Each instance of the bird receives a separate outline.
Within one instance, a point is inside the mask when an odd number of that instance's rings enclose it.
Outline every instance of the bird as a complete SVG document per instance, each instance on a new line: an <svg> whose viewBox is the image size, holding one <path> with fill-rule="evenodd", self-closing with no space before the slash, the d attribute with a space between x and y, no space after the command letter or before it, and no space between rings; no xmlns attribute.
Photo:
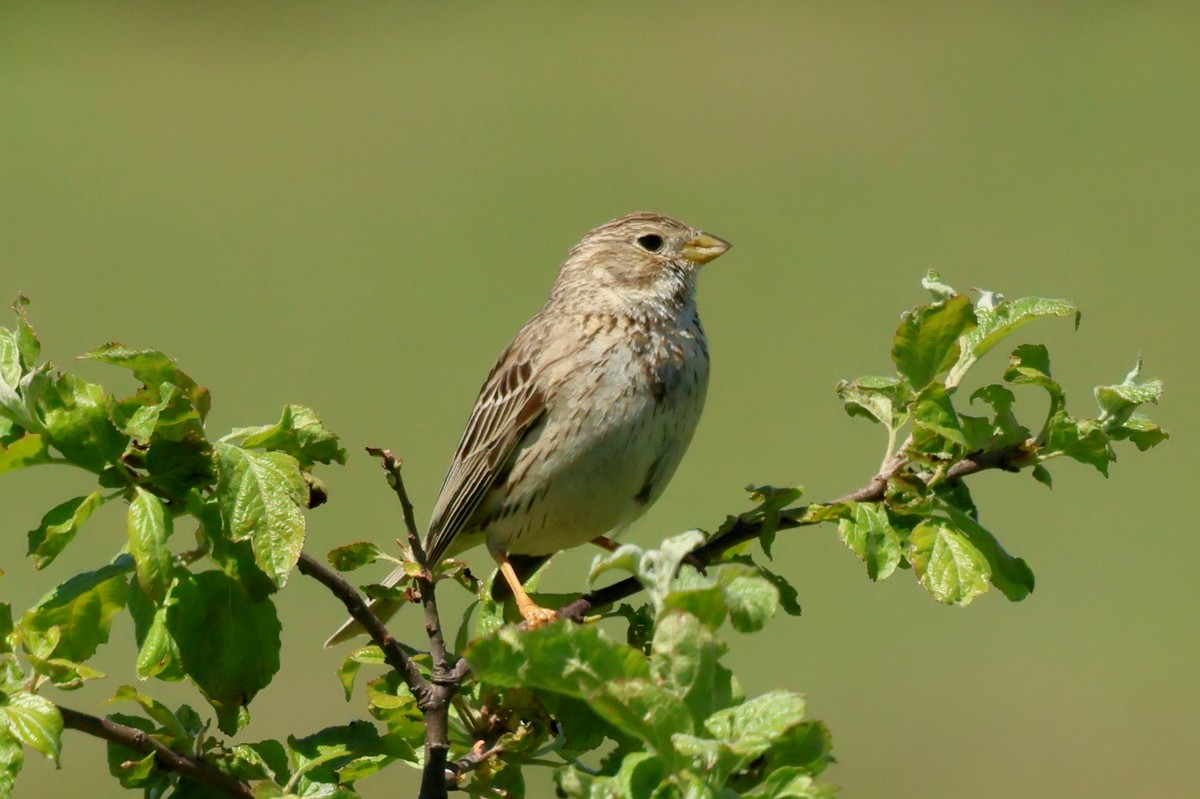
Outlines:
<svg viewBox="0 0 1200 799"><path fill-rule="evenodd" d="M483 543L497 564L504 583L529 629L556 619L555 611L539 606L523 588L522 582L554 553L590 542L612 551L615 537L656 503L681 461L701 418L709 376L709 351L695 301L699 268L725 253L732 244L667 216L640 211L616 218L588 232L566 255L543 307L524 325L500 355L483 384L437 498L424 543L429 565ZM359 623L349 620L325 643L329 647L363 631ZM386 622L400 602L378 599L371 609ZM405 575L400 566L382 582L391 587Z"/></svg>

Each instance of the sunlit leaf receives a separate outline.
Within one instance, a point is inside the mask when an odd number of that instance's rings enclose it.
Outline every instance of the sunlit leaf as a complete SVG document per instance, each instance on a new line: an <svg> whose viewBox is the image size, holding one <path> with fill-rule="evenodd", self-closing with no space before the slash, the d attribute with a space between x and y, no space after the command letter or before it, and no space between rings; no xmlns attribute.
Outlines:
<svg viewBox="0 0 1200 799"><path fill-rule="evenodd" d="M78 574L58 586L45 596L21 618L21 627L35 633L44 633L52 627L59 627L61 636L53 655L77 663L85 662L95 653L99 645L108 640L112 616L126 604L127 576L134 568L134 560L127 555L122 555L112 563L97 570Z"/></svg>
<svg viewBox="0 0 1200 799"><path fill-rule="evenodd" d="M172 558L166 542L173 532L173 518L161 499L139 487L135 489L135 493L129 509L127 522L129 549L137 564L136 570L138 581L147 596L156 604L161 603L165 596L171 580Z"/></svg>
<svg viewBox="0 0 1200 799"><path fill-rule="evenodd" d="M885 579L891 575L900 562L904 541L900 533L890 522L886 509L880 503L854 503L852 515L839 520L838 531L844 543L866 563L869 578L874 581Z"/></svg>
<svg viewBox="0 0 1200 799"><path fill-rule="evenodd" d="M361 541L335 548L328 553L327 559L334 568L341 572L351 571L374 562L381 554L379 547L372 542Z"/></svg>
<svg viewBox="0 0 1200 799"><path fill-rule="evenodd" d="M914 390L920 391L954 363L960 354L958 338L975 326L975 313L968 298L956 296L929 306L920 306L904 314L894 336L892 351L892 359L901 375L905 377Z"/></svg>
<svg viewBox="0 0 1200 799"><path fill-rule="evenodd" d="M23 691L12 691L4 694L0 702L0 722L13 736L51 760L57 763L61 749L61 739L63 723L59 710L51 701L39 695Z"/></svg>
<svg viewBox="0 0 1200 799"><path fill-rule="evenodd" d="M177 387L188 402L198 413L201 420L206 416L211 406L211 397L208 389L200 386L188 375L180 369L175 361L157 350L149 349L134 349L113 341L87 353L85 358L129 369L152 394L154 401L161 401L156 391L164 384Z"/></svg>
<svg viewBox="0 0 1200 799"><path fill-rule="evenodd" d="M63 503L50 510L42 519L38 527L28 532L28 555L33 558L35 569L41 569L50 564L74 538L79 529L90 516L105 500L102 491L98 490L86 496L74 498Z"/></svg>
<svg viewBox="0 0 1200 799"><path fill-rule="evenodd" d="M312 409L302 405L286 405L280 420L275 425L234 430L225 440L232 441L240 440L240 446L247 449L261 449L282 451L295 457L302 467L309 468L316 462L328 464L334 462L341 464L346 462L347 453L339 444L338 437L326 428Z"/></svg>
<svg viewBox="0 0 1200 799"><path fill-rule="evenodd" d="M53 380L41 396L40 411L45 432L53 446L70 461L90 470L98 471L117 459L125 449L129 439L115 428L110 418L112 399L101 386L87 382L68 373Z"/></svg>
<svg viewBox="0 0 1200 799"><path fill-rule="evenodd" d="M257 452L226 444L217 444L220 475L217 493L228 536L236 541L247 539L252 541L256 563L278 586L282 586L297 561L304 542L305 522L301 508L306 504L307 490L295 458L282 452Z"/></svg>
<svg viewBox="0 0 1200 799"><path fill-rule="evenodd" d="M239 582L218 571L205 571L179 580L172 592L173 602L168 606L167 625L177 645L186 674L197 685L217 711L221 729L228 734L234 734L249 719L244 709L257 692L267 685L279 668L280 626L274 605L269 598L252 599Z"/></svg>
<svg viewBox="0 0 1200 799"><path fill-rule="evenodd" d="M31 466L51 461L49 450L43 436L31 433L25 433L6 446L0 445L0 474Z"/></svg>
<svg viewBox="0 0 1200 799"><path fill-rule="evenodd" d="M916 526L911 533L908 557L920 583L935 599L946 604L966 605L989 588L990 568L986 558L963 533L938 520L928 520Z"/></svg>

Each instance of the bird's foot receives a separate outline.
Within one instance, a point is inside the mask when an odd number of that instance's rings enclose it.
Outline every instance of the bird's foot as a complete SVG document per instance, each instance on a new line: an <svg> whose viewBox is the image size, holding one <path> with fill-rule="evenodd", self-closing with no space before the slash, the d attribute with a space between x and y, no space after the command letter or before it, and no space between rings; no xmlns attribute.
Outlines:
<svg viewBox="0 0 1200 799"><path fill-rule="evenodd" d="M558 615L555 610L541 607L531 601L530 604L519 606L518 609L525 622L528 629L532 630L558 619Z"/></svg>

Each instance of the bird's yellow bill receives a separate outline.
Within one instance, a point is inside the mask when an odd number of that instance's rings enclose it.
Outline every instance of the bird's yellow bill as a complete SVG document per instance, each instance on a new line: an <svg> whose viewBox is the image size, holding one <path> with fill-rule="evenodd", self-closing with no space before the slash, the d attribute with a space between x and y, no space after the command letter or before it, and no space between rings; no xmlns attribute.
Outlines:
<svg viewBox="0 0 1200 799"><path fill-rule="evenodd" d="M706 264L724 253L732 246L729 242L706 233L701 233L683 245L681 252L682 257L696 264Z"/></svg>

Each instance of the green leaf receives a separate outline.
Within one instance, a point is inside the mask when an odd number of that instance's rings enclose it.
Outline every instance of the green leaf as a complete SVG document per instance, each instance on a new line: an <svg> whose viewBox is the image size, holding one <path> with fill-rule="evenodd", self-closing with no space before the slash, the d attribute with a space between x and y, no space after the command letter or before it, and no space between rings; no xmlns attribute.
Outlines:
<svg viewBox="0 0 1200 799"><path fill-rule="evenodd" d="M1010 383L1036 385L1040 386L1048 392L1051 398L1051 407L1048 415L1052 415L1062 408L1064 401L1064 393L1060 385L1051 377L1048 351L1044 345L1033 344L1017 346L1010 357L1010 362L1003 375L1004 379Z"/></svg>
<svg viewBox="0 0 1200 799"><path fill-rule="evenodd" d="M145 482L176 498L184 497L193 488L205 488L212 484L216 476L213 448L201 432L191 431L177 440L167 438L156 432L151 438L149 448L145 453L144 466L146 473Z"/></svg>
<svg viewBox="0 0 1200 799"><path fill-rule="evenodd" d="M153 677L165 681L176 681L184 679L184 675L177 646L167 626L167 614L173 601L170 591L157 607L145 594L137 580L130 582L128 597L128 607L135 623L135 636L139 649L135 664L138 678L144 680Z"/></svg>
<svg viewBox="0 0 1200 799"><path fill-rule="evenodd" d="M5 694L0 702L0 723L15 737L57 764L61 749L61 737L63 729L63 722L58 709L49 699L24 691L13 691Z"/></svg>
<svg viewBox="0 0 1200 799"><path fill-rule="evenodd" d="M288 756L293 775L292 782L299 796L326 796L338 799L357 795L347 790L356 780L374 773L397 757L410 761L415 760L410 745L391 736L381 737L373 725L364 721L356 721L344 726L327 728L303 738L288 737Z"/></svg>
<svg viewBox="0 0 1200 799"><path fill-rule="evenodd" d="M1115 459L1109 441L1109 436L1104 432L1100 423L1095 420L1079 420L1070 416L1063 411L1059 411L1048 419L1042 458L1064 455L1085 464L1091 465L1107 477L1108 473L1108 464Z"/></svg>
<svg viewBox="0 0 1200 799"><path fill-rule="evenodd" d="M986 558L966 536L943 521L934 519L924 521L915 527L911 533L908 558L920 583L935 599L946 604L967 605L975 597L985 592L989 587L990 567Z"/></svg>
<svg viewBox="0 0 1200 799"><path fill-rule="evenodd" d="M0 415L7 423L0 426L0 434L7 438L12 434L14 424L25 430L36 433L44 432L40 421L35 411L37 401L50 381L48 374L50 367L46 365L35 368L31 362L25 363L22 354L22 335L0 327Z"/></svg>
<svg viewBox="0 0 1200 799"><path fill-rule="evenodd" d="M179 579L172 592L173 602L168 606L167 626L178 647L184 670L217 711L220 729L228 734L234 734L249 720L244 708L258 692L268 684L279 668L280 626L274 605L269 598L253 599L238 581L218 571L206 571Z"/></svg>
<svg viewBox="0 0 1200 799"><path fill-rule="evenodd" d="M20 437L13 441L6 446L0 445L0 474L12 471L29 466L50 462L52 460L45 439L39 434L25 433ZM0 418L0 422L7 421Z"/></svg>
<svg viewBox="0 0 1200 799"><path fill-rule="evenodd" d="M190 744L192 738L178 717L163 703L139 692L130 685L122 685L117 690L110 702L130 701L138 703L152 720L158 723L166 733L175 738L176 744Z"/></svg>
<svg viewBox="0 0 1200 799"><path fill-rule="evenodd" d="M1133 413L1123 426L1112 433L1112 439L1117 440L1131 440L1140 451L1145 451L1168 439L1170 434L1141 414Z"/></svg>
<svg viewBox="0 0 1200 799"><path fill-rule="evenodd" d="M611 678L649 678L649 668L642 654L631 646L613 641L594 626L582 626L566 623L553 623L525 633L513 627L503 627L495 635L473 641L466 654L474 675L483 682L501 686L537 688L583 699Z"/></svg>
<svg viewBox="0 0 1200 799"><path fill-rule="evenodd" d="M127 526L130 552L136 561L137 579L147 596L156 604L160 604L165 597L171 581L172 558L166 542L173 532L173 519L164 502L156 496L138 486L129 508Z"/></svg>
<svg viewBox="0 0 1200 799"><path fill-rule="evenodd" d="M17 336L14 332L6 328L0 328L0 382L15 396L19 389L22 378L27 370L23 368Z"/></svg>
<svg viewBox="0 0 1200 799"><path fill-rule="evenodd" d="M24 760L22 743L6 729L0 728L0 799L11 799L17 777L23 765Z"/></svg>
<svg viewBox="0 0 1200 799"><path fill-rule="evenodd" d="M1079 312L1074 304L1066 300L1035 297L1027 297L1010 301L1004 300L989 308L982 304L976 308L977 326L964 335L963 350L975 361L1023 324L1038 318L1075 317L1078 328Z"/></svg>
<svg viewBox="0 0 1200 799"><path fill-rule="evenodd" d="M719 578L723 589L725 602L729 610L731 625L740 632L746 633L759 631L775 613L779 605L779 591L772 583L756 573L738 573L732 565L723 568Z"/></svg>
<svg viewBox="0 0 1200 799"><path fill-rule="evenodd" d="M749 750L769 743L803 720L805 709L804 700L800 695L790 691L771 691L737 706L720 711L712 715L704 724L705 729L717 740Z"/></svg>
<svg viewBox="0 0 1200 799"><path fill-rule="evenodd" d="M731 555L727 553L720 562L737 563L749 566L776 588L779 596L779 604L788 615L800 616L802 611L796 588L781 575L757 563L748 555ZM715 628L723 621L723 617L714 625L709 625ZM723 605L724 598L723 593L720 599Z"/></svg>
<svg viewBox="0 0 1200 799"><path fill-rule="evenodd" d="M673 739L677 749L692 760L695 767L720 784L731 775L746 771L751 764L765 757L772 749L788 741L788 734L803 724L804 704L802 697L790 691L773 691L743 703L714 713L703 725L712 739L695 738L684 734L676 734Z"/></svg>
<svg viewBox="0 0 1200 799"><path fill-rule="evenodd" d="M822 772L832 760L832 738L826 725L819 721L806 721L789 729L773 743L771 747L762 757L762 772L773 776L776 772L791 768L796 768L810 775L816 775Z"/></svg>
<svg viewBox="0 0 1200 799"><path fill-rule="evenodd" d="M57 626L62 634L53 652L55 656L77 663L83 663L94 654L100 644L107 642L113 614L125 606L127 593L127 574L134 569L134 561L127 555L122 555L111 563L97 570L78 574L56 587L22 616L21 626L26 632L44 634L52 627Z"/></svg>
<svg viewBox="0 0 1200 799"><path fill-rule="evenodd" d="M975 326L975 313L968 298L956 296L929 306L920 306L904 314L893 338L892 359L901 375L907 379L914 390L920 391L954 363L959 356L958 338Z"/></svg>
<svg viewBox="0 0 1200 799"><path fill-rule="evenodd" d="M1022 558L1011 556L993 535L969 515L952 506L945 506L944 509L959 532L966 536L972 546L986 558L989 566L989 581L1003 593L1010 601L1020 601L1030 594L1035 586L1035 580L1032 570Z"/></svg>
<svg viewBox="0 0 1200 799"><path fill-rule="evenodd" d="M282 452L253 452L228 444L217 444L220 476L217 493L228 536L235 541L251 539L257 565L281 588L299 557L305 538L305 521L301 509L307 501L307 490L296 459Z"/></svg>
<svg viewBox="0 0 1200 799"><path fill-rule="evenodd" d="M1050 472L1044 465L1039 463L1033 468L1031 473L1034 479L1046 486L1048 488L1052 488L1052 477Z"/></svg>
<svg viewBox="0 0 1200 799"><path fill-rule="evenodd" d="M589 576L589 581L610 570L620 570L631 571L646 588L656 608L660 608L667 594L671 592L674 577L685 557L705 540L703 533L697 530L690 530L665 540L658 550L644 550L632 544L623 544L613 553L598 555L594 560Z"/></svg>
<svg viewBox="0 0 1200 799"><path fill-rule="evenodd" d="M1012 410L1016 398L1009 389L996 383L979 388L970 397L970 403L980 400L990 405L994 413L993 420L977 420L972 417L961 416L960 420L965 435L968 450L985 449L989 450L1007 446L1027 440L1032 434L1018 422ZM976 428L971 428L971 423L982 423Z"/></svg>
<svg viewBox="0 0 1200 799"><path fill-rule="evenodd" d="M17 329L15 338L21 366L26 373L32 371L35 367L41 351L41 345L28 319L25 308L29 305L29 301L26 297L19 295L12 304L12 308L17 318Z"/></svg>
<svg viewBox="0 0 1200 799"><path fill-rule="evenodd" d="M51 656L61 639L61 629L55 625L44 633L26 630L22 643L33 671L50 679L55 686L63 690L73 690L82 686L84 682L105 677L103 673L84 665L61 658Z"/></svg>
<svg viewBox="0 0 1200 799"><path fill-rule="evenodd" d="M0 601L0 655L11 653L14 651L14 625L11 604Z"/></svg>
<svg viewBox="0 0 1200 799"><path fill-rule="evenodd" d="M278 585L256 564L253 546L250 541L232 541L225 529L225 523L217 499L211 496L206 498L196 489L187 494L187 510L200 521L200 533L210 547L209 557L227 574L239 580L251 595L257 599L278 591Z"/></svg>
<svg viewBox="0 0 1200 799"><path fill-rule="evenodd" d="M118 428L141 446L148 443L159 426L164 414L178 398L175 387L169 383L163 383L155 392L160 399L155 403L153 395L139 396L119 402L113 416ZM199 421L199 413L187 406L183 413L190 411L190 416ZM172 421L181 422L177 414Z"/></svg>
<svg viewBox="0 0 1200 799"><path fill-rule="evenodd" d="M650 660L650 671L655 682L683 701L695 722L701 722L714 712L726 706L732 701L731 688L728 684L721 685L718 670L718 660L727 648L718 642L712 631L692 614L675 611L666 613L659 617L654 634Z"/></svg>
<svg viewBox="0 0 1200 799"><path fill-rule="evenodd" d="M63 374L54 379L40 398L40 411L44 429L54 447L72 462L84 468L97 472L118 459L130 440L115 428L110 418L112 399L101 386L88 382L69 374Z"/></svg>
<svg viewBox="0 0 1200 799"><path fill-rule="evenodd" d="M944 386L936 381L923 388L912 405L913 433L914 447L920 452L941 454L951 452L953 443L965 448L966 440L960 425L958 415Z"/></svg>
<svg viewBox="0 0 1200 799"><path fill-rule="evenodd" d="M243 448L281 451L291 455L306 469L311 468L315 462L345 464L347 456L346 451L340 447L338 437L326 428L312 409L299 405L286 405L280 420L276 425L237 429L223 440L240 440Z"/></svg>
<svg viewBox="0 0 1200 799"><path fill-rule="evenodd" d="M144 789L147 797L162 795L170 784L168 773L155 768L155 757L153 753L149 755L110 741L107 746L107 760L110 773L115 776L123 787L131 789ZM150 734L157 732L156 726L151 720L138 716L114 712L107 717L110 721Z"/></svg>
<svg viewBox="0 0 1200 799"><path fill-rule="evenodd" d="M400 675L393 670L389 670L382 676L368 682L367 689L368 710L374 718L384 723L389 733L402 739L418 742L422 739L425 727L423 714L415 697Z"/></svg>
<svg viewBox="0 0 1200 799"><path fill-rule="evenodd" d="M351 571L374 562L380 557L381 551L378 546L370 542L361 541L335 548L328 553L327 559L334 568L342 572Z"/></svg>
<svg viewBox="0 0 1200 799"><path fill-rule="evenodd" d="M246 781L271 780L282 786L288 780L290 773L286 749L281 742L274 740L266 740L260 742L229 747L229 756L225 761L225 765L233 776Z"/></svg>
<svg viewBox="0 0 1200 799"><path fill-rule="evenodd" d="M849 416L862 416L882 424L890 429L896 429L903 423L907 407L913 396L910 388L898 378L890 377L869 376L853 381L840 381L835 390L843 402L846 411Z"/></svg>
<svg viewBox="0 0 1200 799"><path fill-rule="evenodd" d="M35 569L41 569L50 564L73 539L79 529L95 510L106 501L101 491L98 490L89 495L72 499L53 508L43 517L38 527L28 532L28 553L34 560Z"/></svg>
<svg viewBox="0 0 1200 799"><path fill-rule="evenodd" d="M355 678L361 666L367 664L386 666L386 661L382 651L377 645L371 645L354 651L344 660L337 673L343 687L347 702L351 699Z"/></svg>
<svg viewBox="0 0 1200 799"><path fill-rule="evenodd" d="M929 269L925 277L921 280L921 284L924 289L930 291L936 301L946 300L956 296L957 292L943 281L940 274L937 270Z"/></svg>
<svg viewBox="0 0 1200 799"><path fill-rule="evenodd" d="M781 519L781 512L800 498L804 492L802 487L751 486L745 488L750 494L751 501L758 502L759 505L739 518L751 522L757 522L760 526L759 540L766 555L771 558L771 550Z"/></svg>
<svg viewBox="0 0 1200 799"><path fill-rule="evenodd" d="M1163 383L1158 378L1143 382L1139 379L1143 360L1139 357L1134 367L1120 385L1097 386L1094 391L1096 400L1101 412L1098 421L1105 432L1111 433L1123 427L1141 404L1157 404L1163 393Z"/></svg>
<svg viewBox="0 0 1200 799"><path fill-rule="evenodd" d="M671 610L679 610L694 616L711 629L717 629L725 622L729 611L724 591L721 586L710 580L700 579L694 584L677 584L664 598L659 614L664 615Z"/></svg>
<svg viewBox="0 0 1200 799"><path fill-rule="evenodd" d="M157 394L158 388L164 384L176 386L189 405L197 411L202 421L211 407L211 397L208 390L200 386L189 376L180 369L175 361L157 350L149 349L136 350L113 341L89 352L82 357L131 370L139 381L150 391L155 402L162 400Z"/></svg>
<svg viewBox="0 0 1200 799"><path fill-rule="evenodd" d="M555 775L559 795L573 799L666 799L678 796L682 799L702 799L702 795L690 793L685 795L680 793L663 758L648 752L639 751L630 753L621 760L619 769L611 776L596 776L581 771L573 766L558 771Z"/></svg>
<svg viewBox="0 0 1200 799"><path fill-rule="evenodd" d="M885 508L881 503L853 503L852 515L839 520L838 527L839 536L848 547L866 563L869 578L874 581L886 579L893 573L900 562L904 543L902 535L891 523Z"/></svg>
<svg viewBox="0 0 1200 799"><path fill-rule="evenodd" d="M693 721L688 709L681 699L647 679L642 677L630 678L615 676L593 689L587 698L588 705L602 718L621 730L644 741L659 753L668 757L675 755L670 737L677 732L690 733L693 729Z"/></svg>
<svg viewBox="0 0 1200 799"><path fill-rule="evenodd" d="M744 799L833 799L836 792L832 787L817 784L810 775L800 768L792 766L785 766L771 772L760 786L743 795Z"/></svg>

